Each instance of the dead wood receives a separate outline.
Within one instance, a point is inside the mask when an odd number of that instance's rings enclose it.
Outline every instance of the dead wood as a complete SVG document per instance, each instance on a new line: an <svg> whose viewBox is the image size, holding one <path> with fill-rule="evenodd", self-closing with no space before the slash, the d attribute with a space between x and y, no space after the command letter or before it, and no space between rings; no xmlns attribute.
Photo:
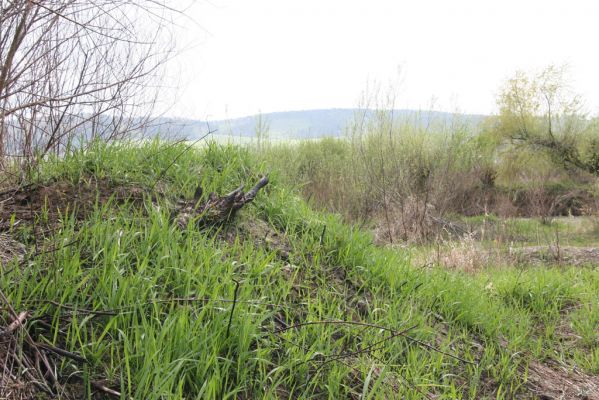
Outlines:
<svg viewBox="0 0 599 400"><path fill-rule="evenodd" d="M28 311L24 311L18 314L18 315L11 324L9 324L7 328L1 333L3 334L10 334L21 327L22 327L25 321L28 317L29 316L29 312Z"/></svg>
<svg viewBox="0 0 599 400"><path fill-rule="evenodd" d="M210 193L206 201L201 201L203 191L200 186L196 189L194 199L190 201L183 201L178 204L172 215L172 219L182 228L187 227L191 220L199 227L218 225L230 221L241 208L252 201L260 190L268 184L268 177L264 175L252 189L244 193L244 185L221 197L217 196L215 193Z"/></svg>

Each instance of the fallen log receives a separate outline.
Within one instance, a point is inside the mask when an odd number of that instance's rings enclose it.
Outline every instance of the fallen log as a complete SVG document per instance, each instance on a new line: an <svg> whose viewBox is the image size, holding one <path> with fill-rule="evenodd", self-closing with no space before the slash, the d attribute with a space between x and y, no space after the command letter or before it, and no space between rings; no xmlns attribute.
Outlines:
<svg viewBox="0 0 599 400"><path fill-rule="evenodd" d="M259 180L257 184L248 191L244 193L244 185L221 197L218 196L214 193L210 193L207 200L201 201L203 191L200 185L196 190L192 201L180 201L172 215L172 219L176 222L179 227L186 228L191 221L201 227L217 225L230 221L243 206L253 201L259 191L268 184L268 177L264 176Z"/></svg>

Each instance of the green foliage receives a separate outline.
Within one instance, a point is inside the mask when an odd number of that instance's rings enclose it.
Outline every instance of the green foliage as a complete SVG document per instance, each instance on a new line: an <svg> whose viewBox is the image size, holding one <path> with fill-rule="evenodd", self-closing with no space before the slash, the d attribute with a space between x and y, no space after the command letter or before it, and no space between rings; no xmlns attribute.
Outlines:
<svg viewBox="0 0 599 400"><path fill-rule="evenodd" d="M391 111L372 111L357 115L345 138L273 144L256 152L270 168L281 172L280 177L286 184L299 188L312 205L341 214L348 221L378 226L386 240L425 241L438 236L427 224L428 217L443 218L448 215L487 215L492 213L504 217L526 216L547 219L554 216L589 213L595 210L596 178L589 174L590 168L574 169L572 163L558 156L553 146L538 145L547 137L548 124L537 113L543 112L544 92L551 101L561 104L564 89L551 81L560 75L554 69L534 81L523 73L509 83L502 98L502 112L498 117L486 120L476 132L467 124L460 124L457 119L450 125L442 123L421 124L396 118ZM561 149L574 148L566 143L577 143L574 151L568 150L568 160L576 159L588 166L594 165L599 158L593 149L599 149L599 140L594 139L591 127L582 132L577 128L578 114L568 114L576 107L572 104L560 106L561 114L555 109L551 115L552 134ZM517 102L524 102L523 119L517 117Z"/></svg>
<svg viewBox="0 0 599 400"><path fill-rule="evenodd" d="M597 149L594 144L599 138L598 125L585 114L581 97L569 89L565 69L551 66L536 74L529 74L519 72L505 83L498 98L499 115L495 119L495 132L499 137L508 139L513 143L523 144L533 149L545 152L551 156L556 163L567 168L576 168L597 175L599 174Z"/></svg>
<svg viewBox="0 0 599 400"><path fill-rule="evenodd" d="M88 387L90 379L105 378L127 398L143 399L282 398L392 398L421 399L426 391L442 399L471 398L514 398L524 393L526 365L529 355L554 355L593 372L598 370L597 342L591 336L597 320L598 271L561 269L497 270L475 277L456 272L411 267L407 252L372 246L372 236L331 215L313 211L286 182L287 168L271 171L272 181L250 206L243 209L227 232L190 227L183 231L169 222L167 199L191 196L199 180L207 192L224 193L268 171L248 150L213 144L188 151L184 146L155 142L139 146L94 144L88 151L79 151L41 165L40 178L68 180L75 183L90 176L160 188L158 199L145 198L145 206L102 204L80 225L66 215L57 231L40 245L57 251L39 252L24 265L0 271L0 288L18 310L28 310L50 324L37 338L82 355L89 363L83 368L68 359L58 365L62 376L81 372ZM294 149L284 148L293 168L302 168L302 176L314 176L324 170L317 162L344 169L330 173L344 175L354 150L348 141L329 140L323 144L305 143ZM399 330L411 327L409 337L398 337L371 351L322 364L323 357L355 351L382 339L384 330L333 324L315 324L272 334L277 329L299 323L330 320L359 321ZM556 345L555 337L545 333L559 326L560 311L572 304L584 304L571 316L572 326L592 351ZM416 170L437 164L436 154L421 146L426 139L416 135L401 139L423 153ZM263 224L269 237L279 237L285 244L287 256L269 246L264 232L251 234ZM238 301L232 314L235 280L240 282ZM475 161L473 149L460 150L461 157ZM95 315L89 311L111 310L115 315ZM375 147L364 147L375 156Z"/></svg>
<svg viewBox="0 0 599 400"><path fill-rule="evenodd" d="M284 181L302 188L305 197L328 210L341 213L351 220L358 221L375 217L381 213L383 208L397 208L406 201L425 201L431 203L442 213L450 211L463 211L465 194L471 195L487 186L492 186L495 176L493 162L494 145L480 137L474 137L459 125L450 127L421 127L394 119L391 113L379 112L374 119L369 119L364 122L355 122L348 137L339 139L326 139L289 144L274 145L260 155L273 169L282 171ZM429 132L431 128L439 131Z"/></svg>

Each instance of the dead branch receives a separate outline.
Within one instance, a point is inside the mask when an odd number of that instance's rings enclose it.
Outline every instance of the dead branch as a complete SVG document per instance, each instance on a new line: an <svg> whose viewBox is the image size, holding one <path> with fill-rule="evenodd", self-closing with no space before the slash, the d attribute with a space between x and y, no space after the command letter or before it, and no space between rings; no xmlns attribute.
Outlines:
<svg viewBox="0 0 599 400"><path fill-rule="evenodd" d="M235 215L237 211L247 204L253 201L259 190L268 184L268 177L264 175L252 189L245 193L243 191L244 185L241 186L224 196L218 197L215 193L211 193L206 201L201 202L199 198L195 198L191 201L185 201L180 203L173 214L173 219L182 228L187 227L190 221L194 221L198 226L211 226L224 223L232 219ZM196 191L196 195L202 196L203 191L199 185Z"/></svg>
<svg viewBox="0 0 599 400"><path fill-rule="evenodd" d="M23 326L25 321L28 317L30 315L28 311L22 311L17 317L2 333L5 335L11 334L12 333Z"/></svg>
<svg viewBox="0 0 599 400"><path fill-rule="evenodd" d="M55 373L55 369L45 355L39 350L34 341L26 330L23 330L24 342L32 351L34 360L31 360L24 356L15 353L12 356L21 367L31 375L32 381L36 383L42 390L48 393L53 393L61 388L57 377ZM8 310L13 319L12 325L18 320L17 327L22 325L26 317L22 312L18 314L13 307L4 293L0 289L0 300ZM34 377L32 372L36 373L37 377ZM40 364L40 360L43 365L43 369Z"/></svg>

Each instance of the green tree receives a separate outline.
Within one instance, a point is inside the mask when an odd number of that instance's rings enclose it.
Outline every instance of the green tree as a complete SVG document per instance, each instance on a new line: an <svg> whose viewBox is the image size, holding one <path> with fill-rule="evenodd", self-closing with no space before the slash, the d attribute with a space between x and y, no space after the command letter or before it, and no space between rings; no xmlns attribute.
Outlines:
<svg viewBox="0 0 599 400"><path fill-rule="evenodd" d="M506 139L517 145L523 145L539 151L545 151L558 163L567 168L577 168L599 176L599 132L598 127L585 111L582 98L571 90L564 67L551 66L538 73L517 72L513 78L507 80L501 89L498 99L499 114L496 120L495 130L501 138Z"/></svg>

